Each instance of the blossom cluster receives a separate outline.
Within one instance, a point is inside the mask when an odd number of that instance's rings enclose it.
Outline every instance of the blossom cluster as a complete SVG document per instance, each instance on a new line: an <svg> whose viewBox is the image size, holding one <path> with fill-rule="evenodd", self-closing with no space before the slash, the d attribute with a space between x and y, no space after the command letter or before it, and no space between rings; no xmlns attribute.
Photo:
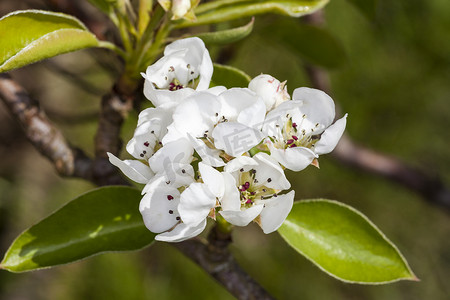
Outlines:
<svg viewBox="0 0 450 300"><path fill-rule="evenodd" d="M142 192L143 196L139 208L145 224L150 231L157 233L156 240L172 242L177 242L196 236L204 230L208 218L216 219L218 214L231 224L244 227L253 221L260 225L264 233L271 233L279 228L291 210L294 199L294 191L288 191L291 186L283 170L301 171L311 164L318 166L317 157L333 150L343 133L346 123L346 115L333 123L335 116L334 102L327 94L319 90L303 87L293 90L292 99L287 90L286 84L269 75L259 75L250 82L248 88L226 88L222 86L210 87L213 70L213 64L204 43L198 38L188 38L176 41L166 47L162 58L147 68L145 75L144 93L154 106L144 110L140 113L136 130L126 149L135 159L123 161L108 152L110 161L132 180L145 185Z"/></svg>

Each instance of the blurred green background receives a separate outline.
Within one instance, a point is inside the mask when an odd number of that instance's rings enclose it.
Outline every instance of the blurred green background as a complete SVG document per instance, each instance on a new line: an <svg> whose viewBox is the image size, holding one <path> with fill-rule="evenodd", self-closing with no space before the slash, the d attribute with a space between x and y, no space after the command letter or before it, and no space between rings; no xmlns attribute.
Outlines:
<svg viewBox="0 0 450 300"><path fill-rule="evenodd" d="M360 1L333 0L325 7L326 29L335 40L327 49L316 38L300 40L292 28L304 27L301 20L272 16L257 17L253 33L246 39L226 48L214 47L210 49L216 60L224 60L253 76L268 73L283 81L287 80L290 93L296 87L311 85L304 71L305 62L320 63L329 69L333 98L349 116L347 133L359 143L395 156L434 175L439 174L446 183L450 183L450 117L450 2L446 0L378 0L375 15L364 14L351 3ZM301 173L288 173L296 192L296 199L325 198L339 200L356 208L368 216L400 249L421 281L375 286L365 286L342 283L328 276L287 246L277 233L265 236L256 225L235 229L232 250L243 267L278 299L450 299L450 215L440 207L429 204L416 194L391 182L341 165L330 157L325 156L320 159L321 170L311 167ZM156 243L151 247L139 252L105 254L65 266L24 274L0 273L0 299L232 299L231 295L194 264L168 244ZM92 154L96 126L95 117L100 101L100 95L107 91L115 78L118 67L104 50L87 50L68 54L12 72L15 79L22 83L63 130L70 142ZM81 180L58 178L52 166L27 143L17 124L0 104L0 251L2 255L15 236L80 193L90 189L92 185ZM0 15L19 8L40 7L41 1L17 1L1 0ZM131 136L136 122L136 115L130 115L123 133L125 142ZM89 92L80 92L80 82L65 74L65 70L94 85Z"/></svg>

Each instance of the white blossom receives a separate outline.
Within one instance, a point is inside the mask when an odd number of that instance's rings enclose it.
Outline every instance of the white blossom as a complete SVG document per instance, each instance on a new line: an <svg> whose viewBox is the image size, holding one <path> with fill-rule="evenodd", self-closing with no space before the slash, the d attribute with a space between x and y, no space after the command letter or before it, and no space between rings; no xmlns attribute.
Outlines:
<svg viewBox="0 0 450 300"><path fill-rule="evenodd" d="M255 219L262 229L264 233L271 233L279 228L289 213L293 205L294 191L292 191L287 194L279 195L280 192L290 188L290 183L286 178L283 170L275 160L265 153L258 153L252 158L245 156L239 156L229 162L224 168L224 172L231 174L233 178L235 187L234 192L224 196L221 202L222 209L219 213L230 223L239 226L245 226Z"/></svg>
<svg viewBox="0 0 450 300"><path fill-rule="evenodd" d="M156 107L164 103L168 103L172 102L179 103L188 96L193 94L196 90L199 91L208 89L213 71L213 66L209 53L201 39L193 37L175 41L167 46L164 51L164 56L152 65L148 67L145 74L142 74L145 79L144 88L144 94Z"/></svg>
<svg viewBox="0 0 450 300"><path fill-rule="evenodd" d="M290 97L287 91L286 82L281 82L272 76L265 74L261 74L250 81L248 88L254 92L263 99L266 106L266 111L269 111L276 107L282 103L290 99Z"/></svg>
<svg viewBox="0 0 450 300"><path fill-rule="evenodd" d="M265 140L272 157L285 167L294 171L298 171L302 170L312 163L319 155L329 153L334 149L343 133L346 123L347 114L332 125L335 115L335 108L333 100L325 93L319 90L308 88L297 88L293 94L293 100L284 102L267 114L263 130L269 137Z"/></svg>

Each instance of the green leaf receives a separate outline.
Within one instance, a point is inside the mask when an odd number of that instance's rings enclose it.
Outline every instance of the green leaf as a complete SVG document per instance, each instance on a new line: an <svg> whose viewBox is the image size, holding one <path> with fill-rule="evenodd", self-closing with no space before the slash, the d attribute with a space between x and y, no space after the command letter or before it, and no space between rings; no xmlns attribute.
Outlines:
<svg viewBox="0 0 450 300"><path fill-rule="evenodd" d="M239 87L247 87L251 79L251 77L242 71L234 67L223 65L218 64L214 63L214 70L213 75L211 81L213 86L223 85L228 88Z"/></svg>
<svg viewBox="0 0 450 300"><path fill-rule="evenodd" d="M392 282L404 279L409 280L417 280L406 261L398 250L370 220L358 211L344 204L334 201L320 199L296 202L291 212L279 230L282 237L296 250L310 260L329 275L346 282L366 284L376 284Z"/></svg>
<svg viewBox="0 0 450 300"><path fill-rule="evenodd" d="M0 19L0 72L4 72L30 64L37 61L65 53L89 47L94 47L99 46L99 42L93 34L89 32L85 26L80 21L73 17L64 14L37 10L28 10L24 11L16 11L5 16Z"/></svg>
<svg viewBox="0 0 450 300"><path fill-rule="evenodd" d="M200 33L195 35L203 40L206 44L210 45L215 44L227 44L235 42L244 38L250 34L253 28L254 18L247 24L243 26L231 29L213 32Z"/></svg>
<svg viewBox="0 0 450 300"><path fill-rule="evenodd" d="M347 61L347 56L343 46L327 29L311 25L302 24L298 20L292 19L287 19L268 26L262 29L273 37L282 44L285 45L302 58L311 63L317 65L330 69L340 67L343 63Z"/></svg>
<svg viewBox="0 0 450 300"><path fill-rule="evenodd" d="M246 17L253 16L258 14L273 13L294 17L298 17L312 13L323 7L329 0L249 0L245 1L239 0L227 0L223 1L220 1L205 4L205 6L200 5L195 12L197 17L197 21L192 21L182 20L174 25L179 28L215 23Z"/></svg>
<svg viewBox="0 0 450 300"><path fill-rule="evenodd" d="M107 251L125 251L139 249L151 243L154 239L154 234L147 230L143 223L138 207L141 197L139 190L128 187L105 187L93 190L73 200L51 215L25 231L12 243L1 263L0 267L13 272L21 272L45 268L78 260Z"/></svg>

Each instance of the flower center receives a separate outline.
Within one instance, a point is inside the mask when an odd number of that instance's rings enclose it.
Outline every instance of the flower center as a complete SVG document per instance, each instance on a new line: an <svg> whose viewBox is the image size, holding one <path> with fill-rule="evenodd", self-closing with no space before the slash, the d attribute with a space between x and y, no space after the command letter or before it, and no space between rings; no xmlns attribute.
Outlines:
<svg viewBox="0 0 450 300"><path fill-rule="evenodd" d="M282 140L277 141L278 148L284 149L297 147L313 148L315 144L320 138L321 134L316 133L321 124L316 123L314 127L307 131L302 126L303 120L305 120L307 116L305 115L302 116L302 120L300 124L298 124L292 121L292 117L289 113L286 116L287 119L281 131L282 135Z"/></svg>
<svg viewBox="0 0 450 300"><path fill-rule="evenodd" d="M266 182L259 182L255 175L257 171L254 168L244 173L244 169L240 169L239 180L240 185L238 187L240 194L241 207L248 208L256 204L260 201L277 195L278 191L274 189L266 187L265 184ZM273 180L268 177L267 182L271 182Z"/></svg>
<svg viewBox="0 0 450 300"><path fill-rule="evenodd" d="M197 87L199 79L198 80L199 75L191 65L187 64L186 66L177 66L177 68L170 66L164 78L166 82L165 87L157 87L160 88L165 88L171 91L174 91L188 87L194 89Z"/></svg>

